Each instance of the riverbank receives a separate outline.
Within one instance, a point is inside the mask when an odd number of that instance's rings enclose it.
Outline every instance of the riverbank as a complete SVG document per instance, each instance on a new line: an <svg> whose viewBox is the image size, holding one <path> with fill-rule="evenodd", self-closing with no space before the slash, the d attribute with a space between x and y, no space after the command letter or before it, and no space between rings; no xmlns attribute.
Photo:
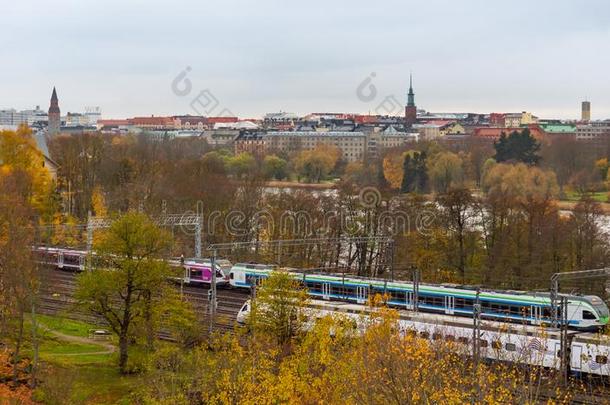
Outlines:
<svg viewBox="0 0 610 405"><path fill-rule="evenodd" d="M304 183L288 181L269 181L265 183L265 186L270 188L285 189L298 189L321 190L329 190L336 189L337 187L336 183L329 182L321 183Z"/></svg>

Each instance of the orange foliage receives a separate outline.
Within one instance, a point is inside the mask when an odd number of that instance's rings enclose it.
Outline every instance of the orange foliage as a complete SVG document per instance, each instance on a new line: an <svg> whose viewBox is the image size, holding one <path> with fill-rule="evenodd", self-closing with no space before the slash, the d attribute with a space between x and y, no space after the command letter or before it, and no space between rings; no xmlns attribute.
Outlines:
<svg viewBox="0 0 610 405"><path fill-rule="evenodd" d="M19 373L18 380L20 383L15 387L12 382L13 370L12 364L10 363L9 354L5 349L4 351L0 352L0 380L6 380L11 382L4 383L0 383L0 405L11 404L17 403L26 405L35 403L32 400L32 390L26 385L21 382L27 381L29 377L26 373ZM21 361L18 367L21 371L27 367L27 361Z"/></svg>

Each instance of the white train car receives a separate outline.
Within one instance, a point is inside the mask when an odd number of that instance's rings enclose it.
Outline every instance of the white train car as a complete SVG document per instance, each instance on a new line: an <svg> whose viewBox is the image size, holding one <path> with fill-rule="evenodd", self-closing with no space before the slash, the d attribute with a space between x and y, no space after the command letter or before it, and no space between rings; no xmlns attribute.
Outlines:
<svg viewBox="0 0 610 405"><path fill-rule="evenodd" d="M479 339L480 357L490 360L511 362L560 370L561 365L560 340L560 332L555 329L546 329L526 324L522 325L493 321L482 321L480 329ZM472 355L473 339L473 327L472 320L454 316L398 311L399 315L398 321L401 333L414 335L435 342L453 342L467 354ZM610 349L610 340L594 334L568 331L571 371L576 372L610 376L610 367L608 361ZM371 308L364 305L340 302L317 301L313 300L306 309L309 320L304 328L309 328L315 320L328 315L341 315L353 320L355 329L360 332L365 330L370 319ZM245 324L250 311L250 301L247 301L237 315L237 323Z"/></svg>
<svg viewBox="0 0 610 405"><path fill-rule="evenodd" d="M570 365L571 371L597 375L610 376L610 336L588 333L576 335L572 340L571 347Z"/></svg>

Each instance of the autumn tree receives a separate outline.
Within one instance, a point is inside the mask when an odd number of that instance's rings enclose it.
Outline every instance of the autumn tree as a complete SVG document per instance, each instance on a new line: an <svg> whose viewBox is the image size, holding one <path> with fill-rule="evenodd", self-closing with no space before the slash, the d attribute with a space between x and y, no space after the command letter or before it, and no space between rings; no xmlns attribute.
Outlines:
<svg viewBox="0 0 610 405"><path fill-rule="evenodd" d="M247 174L255 170L257 165L256 160L249 152L243 152L235 156L227 159L227 165L229 172L238 178L241 178Z"/></svg>
<svg viewBox="0 0 610 405"><path fill-rule="evenodd" d="M600 227L600 220L603 214L600 204L592 199L590 195L583 195L575 207L571 218L574 228L574 232L573 241L575 249L575 268L581 270L603 267L606 263L608 253L607 248L607 240L606 236Z"/></svg>
<svg viewBox="0 0 610 405"><path fill-rule="evenodd" d="M553 236L548 227L558 223L550 220L558 217L558 211L554 201L558 194L559 190L554 173L522 164L497 164L490 169L486 175L483 186L486 193L482 214L489 268L507 266L509 271L504 272L515 281L522 283L524 274L531 271L538 277L542 276L541 268L547 261L549 251L540 247L553 247L541 235Z"/></svg>
<svg viewBox="0 0 610 405"><path fill-rule="evenodd" d="M36 214L30 203L30 190L33 179L24 171L17 169L8 174L4 173L0 170L0 337L9 339L13 346L13 378L16 383L22 350L28 332L24 329L26 313L33 311L35 307L39 281L39 275L32 256L31 247L34 242L34 237L37 233L36 225L37 221ZM35 329L36 322L34 316L32 325Z"/></svg>
<svg viewBox="0 0 610 405"><path fill-rule="evenodd" d="M341 156L341 150L335 146L322 143L318 143L314 149L301 151L295 158L295 168L299 175L312 182L318 183L323 179L330 174L337 164Z"/></svg>
<svg viewBox="0 0 610 405"><path fill-rule="evenodd" d="M477 216L477 212L475 208L475 201L469 189L462 188L452 189L445 193L438 196L437 201L441 208L443 225L445 226L452 242L446 250L449 261L457 271L462 284L466 281L466 274L468 253L474 254L477 244L477 234L474 230L473 223Z"/></svg>
<svg viewBox="0 0 610 405"><path fill-rule="evenodd" d="M115 221L108 231L104 232L94 246L95 251L107 264L105 268L84 273L79 276L76 296L82 306L92 313L101 316L119 337L119 366L122 373L127 371L128 350L133 341L138 324L143 324L147 332L148 344L154 331L154 315L164 306L163 297L167 291L166 286L169 269L167 264L158 258L167 250L170 237L166 232L160 230L143 214L129 213Z"/></svg>
<svg viewBox="0 0 610 405"><path fill-rule="evenodd" d="M255 333L270 336L280 345L286 344L296 333L300 331L304 321L304 314L302 310L307 302L307 292L299 281L295 279L290 273L282 271L276 271L266 278L256 292L256 298L252 303L252 308L248 323L250 327Z"/></svg>
<svg viewBox="0 0 610 405"><path fill-rule="evenodd" d="M263 172L266 178L270 179L281 180L288 176L288 165L287 161L275 155L266 155L263 161Z"/></svg>
<svg viewBox="0 0 610 405"><path fill-rule="evenodd" d="M57 208L56 200L54 202L54 185L51 177L48 171L45 167L44 158L41 152L38 148L32 135L32 131L25 125L21 125L16 131L0 131L0 175L8 175L16 171L20 171L24 173L29 180L23 184L29 186L20 188L28 203L45 219L50 220Z"/></svg>
<svg viewBox="0 0 610 405"><path fill-rule="evenodd" d="M378 185L379 181L379 172L378 168L375 164L375 162L349 162L346 166L342 180L361 186Z"/></svg>
<svg viewBox="0 0 610 405"><path fill-rule="evenodd" d="M428 169L430 180L434 187L435 191L440 193L444 193L448 191L450 187L456 187L462 185L464 173L462 160L458 155L451 152L441 152L428 161Z"/></svg>

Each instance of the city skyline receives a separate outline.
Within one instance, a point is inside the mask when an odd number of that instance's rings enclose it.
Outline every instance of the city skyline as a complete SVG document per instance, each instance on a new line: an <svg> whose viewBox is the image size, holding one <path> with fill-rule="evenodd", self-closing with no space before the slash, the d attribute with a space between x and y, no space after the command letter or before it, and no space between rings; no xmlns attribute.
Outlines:
<svg viewBox="0 0 610 405"><path fill-rule="evenodd" d="M473 1L457 4L439 1L429 4L389 2L382 7L370 6L363 2L325 4L313 2L286 11L280 3L265 1L254 6L241 1L210 5L186 1L169 8L153 3L84 5L66 0L52 5L31 2L11 3L6 10L4 52L12 67L0 80L3 95L0 108L26 109L47 104L54 85L60 93L63 111L82 111L86 105L100 105L104 117L119 118L134 116L195 114L189 103L197 92L208 89L222 107L243 118L260 117L268 112L287 111L301 115L319 111L373 113L383 97L394 96L402 105L406 103L409 75L413 71L418 108L438 112L507 112L530 111L542 118L579 119L581 101L592 101L592 119L610 118L610 84L606 79L604 67L610 62L610 54L604 51L610 38L609 19L602 1L587 2L586 7L569 2L510 3L510 8ZM188 98L172 93L172 80L186 69L194 91ZM370 76L378 97L370 102L357 98L356 88ZM28 24L21 24L19 16L28 15ZM137 12L141 19L127 18Z"/></svg>

